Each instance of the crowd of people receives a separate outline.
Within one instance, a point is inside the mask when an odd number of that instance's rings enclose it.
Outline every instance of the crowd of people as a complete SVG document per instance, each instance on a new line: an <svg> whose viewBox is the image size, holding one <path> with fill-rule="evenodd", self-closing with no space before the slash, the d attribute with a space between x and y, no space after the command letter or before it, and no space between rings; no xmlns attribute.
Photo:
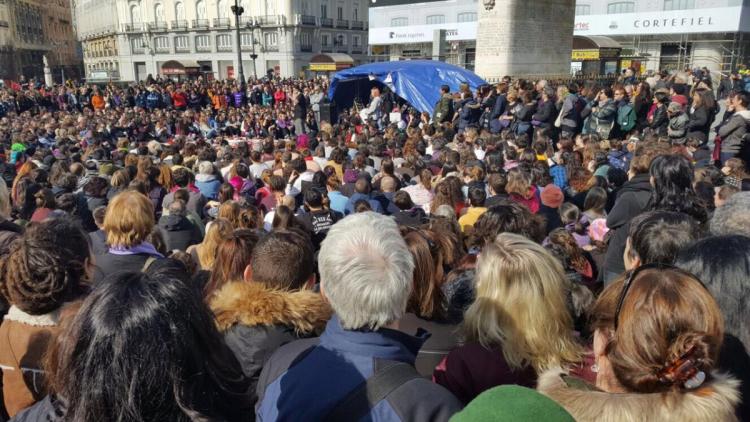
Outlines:
<svg viewBox="0 0 750 422"><path fill-rule="evenodd" d="M501 421L707 421L750 420L750 330L747 305L750 300L750 142L750 97L739 78L721 79L716 88L707 69L638 78L629 70L617 80L567 82L506 78L495 86L442 88L433 112L414 110L374 83L369 105L345 110L328 122L320 113L328 87L326 80L184 81L153 79L126 87L77 84L49 87L33 82L0 88L0 243L2 411L0 421L248 421L252 420Z"/></svg>

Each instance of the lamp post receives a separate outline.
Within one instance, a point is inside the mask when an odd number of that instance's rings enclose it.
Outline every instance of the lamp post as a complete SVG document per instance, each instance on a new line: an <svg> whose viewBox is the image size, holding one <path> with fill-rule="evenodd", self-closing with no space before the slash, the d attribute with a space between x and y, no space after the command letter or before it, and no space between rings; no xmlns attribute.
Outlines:
<svg viewBox="0 0 750 422"><path fill-rule="evenodd" d="M234 0L234 6L230 7L235 17L236 40L237 46L237 54L239 70L240 83L243 90L244 90L245 84L244 72L242 60L241 49L240 22L240 17L244 12L244 8L239 5L239 0Z"/></svg>
<svg viewBox="0 0 750 422"><path fill-rule="evenodd" d="M253 22L251 28L251 38L252 50L251 57L253 65L253 74L254 80L257 80L257 73L256 60L258 57L257 53L256 55L255 44L256 44L255 37L255 30L259 25L258 26L256 22Z"/></svg>

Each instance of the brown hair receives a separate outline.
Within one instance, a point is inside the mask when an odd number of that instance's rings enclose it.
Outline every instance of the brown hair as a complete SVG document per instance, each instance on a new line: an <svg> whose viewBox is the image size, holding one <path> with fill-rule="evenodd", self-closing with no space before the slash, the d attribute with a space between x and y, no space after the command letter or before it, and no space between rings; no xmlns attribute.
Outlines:
<svg viewBox="0 0 750 422"><path fill-rule="evenodd" d="M531 182L530 177L518 168L513 168L507 172L507 181L505 189L508 194L515 194L527 199L530 199L530 192Z"/></svg>
<svg viewBox="0 0 750 422"><path fill-rule="evenodd" d="M669 144L661 143L645 143L638 146L634 152L632 161L629 169L636 174L645 174L649 173L651 163L657 156L670 154L670 148Z"/></svg>
<svg viewBox="0 0 750 422"><path fill-rule="evenodd" d="M275 230L261 239L254 248L251 261L252 273L252 281L262 283L270 287L287 290L301 289L314 273L314 249L309 237L300 231L293 229L291 230Z"/></svg>
<svg viewBox="0 0 750 422"><path fill-rule="evenodd" d="M591 313L591 324L593 329L609 334L609 341L605 347L605 353L611 363L614 374L621 385L629 391L641 393L661 392L682 388L686 375L676 367L688 358L693 368L702 371L708 376L716 361L723 338L723 318L717 303L706 288L693 275L675 268L649 268L641 271L634 277L622 303L617 330L614 329L616 308L622 292L624 281L620 280L608 286L595 303Z"/></svg>
<svg viewBox="0 0 750 422"><path fill-rule="evenodd" d="M104 220L103 229L107 235L107 244L111 246L126 247L135 246L145 241L155 224L155 219L153 205L149 198L139 192L130 190L123 192L114 197L108 206Z"/></svg>
<svg viewBox="0 0 750 422"><path fill-rule="evenodd" d="M217 218L223 218L229 221L234 229L239 228L240 224L240 216L242 210L238 202L230 200L225 202L220 205L217 214Z"/></svg>
<svg viewBox="0 0 750 422"><path fill-rule="evenodd" d="M244 272L247 266L250 265L252 253L255 246L258 241L258 235L253 230L235 230L228 238L221 243L217 249L215 261L210 278L204 289L204 298L209 299L213 294L221 289L225 284L243 279Z"/></svg>
<svg viewBox="0 0 750 422"><path fill-rule="evenodd" d="M450 263L454 256L453 244L440 234L431 230L415 229L402 229L403 237L414 259L415 265L413 275L413 289L407 304L407 312L411 312L424 319L439 319L445 315L445 298L441 288L445 278L444 265Z"/></svg>
<svg viewBox="0 0 750 422"><path fill-rule="evenodd" d="M231 235L233 227L231 222L222 218L218 218L209 225L202 243L197 246L197 254L199 263L202 269L210 271L213 267L215 262L217 249L222 241Z"/></svg>

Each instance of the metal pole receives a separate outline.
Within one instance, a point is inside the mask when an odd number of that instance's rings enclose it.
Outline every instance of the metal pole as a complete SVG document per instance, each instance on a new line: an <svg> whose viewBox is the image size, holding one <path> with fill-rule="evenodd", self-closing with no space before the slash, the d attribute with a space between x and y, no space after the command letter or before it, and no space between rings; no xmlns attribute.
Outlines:
<svg viewBox="0 0 750 422"><path fill-rule="evenodd" d="M254 38L255 30L255 22L253 22L251 29L251 36L252 52L251 59L252 57L253 67L253 74L254 80L257 80L257 71L256 62L257 56L255 48L255 36Z"/></svg>
<svg viewBox="0 0 750 422"><path fill-rule="evenodd" d="M238 2L240 0L235 0L232 9L232 11L235 15L235 26L236 34L237 54L239 70L240 85L244 91L245 82L243 65L242 61L241 48L240 21L240 17L245 10L240 6Z"/></svg>

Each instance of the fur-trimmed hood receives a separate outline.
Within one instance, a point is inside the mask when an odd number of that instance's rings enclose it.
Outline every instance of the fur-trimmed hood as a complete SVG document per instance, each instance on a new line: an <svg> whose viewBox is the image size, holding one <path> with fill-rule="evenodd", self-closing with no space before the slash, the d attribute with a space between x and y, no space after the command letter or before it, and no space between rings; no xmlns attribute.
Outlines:
<svg viewBox="0 0 750 422"><path fill-rule="evenodd" d="M673 421L677 422L700 421L736 421L735 410L740 401L740 396L738 391L739 381L724 374L712 373L712 380L697 389L686 392L677 391L664 393L638 394L634 393L609 393L598 390L577 388L563 379L564 372L558 368L543 373L539 378L537 389L560 404L579 422L593 421L602 422L628 422L655 421L664 422Z"/></svg>
<svg viewBox="0 0 750 422"><path fill-rule="evenodd" d="M215 315L219 330L224 332L236 324L251 326L266 325L285 325L294 329L297 334L310 334L325 328L326 322L332 317L332 311L330 307L320 294L309 291L287 291L271 289L260 283L252 282L234 282L224 286L210 301L210 306Z"/></svg>

